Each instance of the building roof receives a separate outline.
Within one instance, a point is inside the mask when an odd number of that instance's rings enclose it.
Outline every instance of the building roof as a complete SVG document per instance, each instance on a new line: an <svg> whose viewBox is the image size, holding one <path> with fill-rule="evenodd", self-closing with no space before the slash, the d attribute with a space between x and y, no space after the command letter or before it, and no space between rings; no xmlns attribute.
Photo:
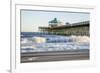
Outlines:
<svg viewBox="0 0 100 73"><path fill-rule="evenodd" d="M57 18L52 19L54 20L49 21L49 23L58 23Z"/></svg>

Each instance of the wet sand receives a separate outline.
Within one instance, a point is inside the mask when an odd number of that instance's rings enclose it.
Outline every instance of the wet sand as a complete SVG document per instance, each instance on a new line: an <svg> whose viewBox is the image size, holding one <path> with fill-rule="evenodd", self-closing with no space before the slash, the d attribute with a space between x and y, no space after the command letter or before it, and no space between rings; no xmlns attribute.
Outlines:
<svg viewBox="0 0 100 73"><path fill-rule="evenodd" d="M25 63L34 62L42 62L55 61L62 61L67 60L65 61L70 60L89 60L89 50L87 49L83 49L79 50L71 50L63 51L59 51L45 52L33 52L27 53L29 52L25 53L21 53L21 63Z"/></svg>

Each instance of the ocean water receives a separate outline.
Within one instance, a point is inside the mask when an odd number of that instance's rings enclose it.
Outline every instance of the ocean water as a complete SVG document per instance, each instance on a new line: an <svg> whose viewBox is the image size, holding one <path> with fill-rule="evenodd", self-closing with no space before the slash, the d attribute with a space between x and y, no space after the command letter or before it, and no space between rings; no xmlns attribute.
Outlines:
<svg viewBox="0 0 100 73"><path fill-rule="evenodd" d="M40 52L55 51L65 51L69 50L82 49L89 49L89 44L90 46L89 41L89 37L87 36L79 36L81 37L75 36L66 36L56 35L44 33L34 32L35 33L31 32L21 32L21 52Z"/></svg>

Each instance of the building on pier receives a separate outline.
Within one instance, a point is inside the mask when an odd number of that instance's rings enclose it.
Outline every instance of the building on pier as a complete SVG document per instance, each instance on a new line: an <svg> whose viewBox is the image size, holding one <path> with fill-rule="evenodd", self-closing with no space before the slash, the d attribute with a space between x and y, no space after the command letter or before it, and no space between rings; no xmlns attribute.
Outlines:
<svg viewBox="0 0 100 73"><path fill-rule="evenodd" d="M54 20L50 21L49 22L49 26L47 27L39 27L39 31L46 33L50 34L48 33L52 34L50 33L54 34L61 35L84 35L89 36L90 35L89 28L89 23L90 25L89 21L86 21L74 23L71 24L67 22L64 26L60 21L59 23L55 17Z"/></svg>

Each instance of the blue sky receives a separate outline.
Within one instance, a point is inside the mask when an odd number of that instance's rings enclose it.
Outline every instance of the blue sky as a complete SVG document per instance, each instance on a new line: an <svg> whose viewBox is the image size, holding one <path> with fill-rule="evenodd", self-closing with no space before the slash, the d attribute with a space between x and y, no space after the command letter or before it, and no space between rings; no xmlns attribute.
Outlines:
<svg viewBox="0 0 100 73"><path fill-rule="evenodd" d="M48 23L49 21L54 19L55 18L56 18L62 22L64 23L69 22L70 23L74 23L78 22L85 21L89 20L90 16L90 14L88 13L83 13L69 12L57 12L43 11L39 11L25 10L21 10L21 31L24 32L37 32L38 31L38 27L41 26L48 26Z"/></svg>

